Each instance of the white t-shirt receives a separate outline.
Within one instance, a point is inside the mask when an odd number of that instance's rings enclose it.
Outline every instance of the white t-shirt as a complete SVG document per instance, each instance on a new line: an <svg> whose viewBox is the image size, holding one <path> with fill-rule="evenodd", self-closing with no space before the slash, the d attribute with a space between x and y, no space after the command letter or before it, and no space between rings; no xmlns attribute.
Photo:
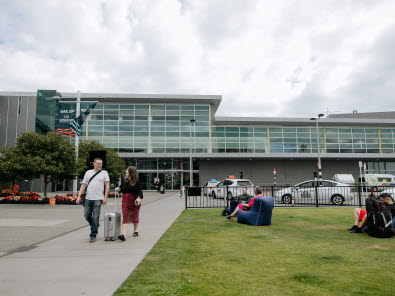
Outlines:
<svg viewBox="0 0 395 296"><path fill-rule="evenodd" d="M86 199L93 200L102 200L104 199L104 195L105 181L110 181L110 179L107 171L103 170L95 176L90 182L86 192ZM83 179L82 184L88 184L90 178L97 172L92 169L86 172Z"/></svg>

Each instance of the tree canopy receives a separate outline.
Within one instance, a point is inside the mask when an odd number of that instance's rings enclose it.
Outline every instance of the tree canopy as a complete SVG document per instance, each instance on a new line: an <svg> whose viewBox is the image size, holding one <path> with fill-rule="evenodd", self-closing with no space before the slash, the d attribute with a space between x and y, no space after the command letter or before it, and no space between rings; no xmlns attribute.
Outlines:
<svg viewBox="0 0 395 296"><path fill-rule="evenodd" d="M79 147L78 159L77 170L77 175L82 177L86 170L93 169L87 161L89 157L89 151L98 150L107 150L107 167L106 169L112 182L119 180L124 174L126 166L125 162L119 157L117 153L114 149L108 148L96 141L87 141L79 143Z"/></svg>

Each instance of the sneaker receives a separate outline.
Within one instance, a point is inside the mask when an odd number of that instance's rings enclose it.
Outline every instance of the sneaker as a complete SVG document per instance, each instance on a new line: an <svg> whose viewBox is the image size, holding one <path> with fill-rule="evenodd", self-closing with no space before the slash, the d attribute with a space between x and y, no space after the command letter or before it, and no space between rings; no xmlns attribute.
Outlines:
<svg viewBox="0 0 395 296"><path fill-rule="evenodd" d="M119 240L124 241L126 240L125 236L123 235L119 235L118 238Z"/></svg>
<svg viewBox="0 0 395 296"><path fill-rule="evenodd" d="M234 216L232 215L228 215L226 218L230 220L233 219Z"/></svg>
<svg viewBox="0 0 395 296"><path fill-rule="evenodd" d="M92 243L93 243L97 240L96 239L95 237L91 237L89 242Z"/></svg>
<svg viewBox="0 0 395 296"><path fill-rule="evenodd" d="M358 228L358 226L356 225L354 225L350 228L346 230L348 231L352 231L356 228Z"/></svg>
<svg viewBox="0 0 395 296"><path fill-rule="evenodd" d="M358 227L357 227L353 230L349 232L351 233L362 233L362 229Z"/></svg>

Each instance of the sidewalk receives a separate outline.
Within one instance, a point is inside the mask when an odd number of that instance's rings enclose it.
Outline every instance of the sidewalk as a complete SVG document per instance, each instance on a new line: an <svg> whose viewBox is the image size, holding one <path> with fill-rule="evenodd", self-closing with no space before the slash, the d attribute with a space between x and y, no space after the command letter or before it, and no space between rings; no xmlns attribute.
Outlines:
<svg viewBox="0 0 395 296"><path fill-rule="evenodd" d="M139 237L131 237L133 225L130 225L126 242L114 241L105 242L103 238L103 221L100 226L98 240L94 243L89 243L89 226L84 227L40 244L36 248L23 252L17 252L0 258L0 295L14 296L25 295L38 295L42 296L51 295L67 296L74 295L112 295L136 267L168 228L176 219L184 208L184 199L180 199L177 192L156 200L142 206L140 217Z"/></svg>

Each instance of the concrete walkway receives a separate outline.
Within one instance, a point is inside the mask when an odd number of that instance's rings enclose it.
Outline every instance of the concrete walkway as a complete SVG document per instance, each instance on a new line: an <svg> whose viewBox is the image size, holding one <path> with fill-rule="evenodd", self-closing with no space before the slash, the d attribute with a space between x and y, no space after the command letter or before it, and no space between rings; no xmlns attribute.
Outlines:
<svg viewBox="0 0 395 296"><path fill-rule="evenodd" d="M12 252L0 258L0 295L14 296L27 295L48 296L56 295L60 296L81 295L112 295L130 274L165 232L177 218L184 208L185 199L180 199L178 193L172 193L163 198L153 200L142 207L140 217L139 237L131 237L133 225L130 225L126 242L116 241L105 242L103 238L103 222L101 222L98 239L95 243L89 243L89 226L84 227L49 240L23 252ZM114 207L106 207L104 212L112 211Z"/></svg>

